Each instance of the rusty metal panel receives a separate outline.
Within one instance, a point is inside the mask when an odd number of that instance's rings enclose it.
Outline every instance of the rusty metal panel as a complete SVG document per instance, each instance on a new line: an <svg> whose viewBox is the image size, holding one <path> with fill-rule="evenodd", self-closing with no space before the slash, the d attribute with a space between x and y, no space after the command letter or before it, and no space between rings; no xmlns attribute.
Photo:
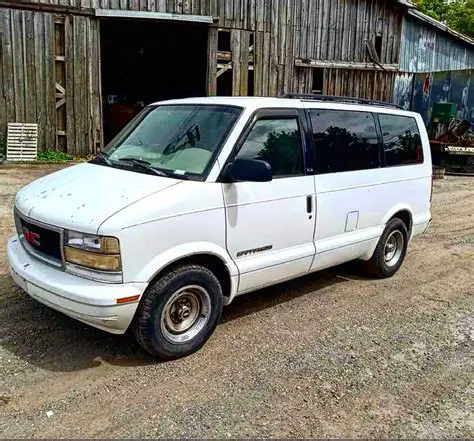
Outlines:
<svg viewBox="0 0 474 441"><path fill-rule="evenodd" d="M419 21L406 17L404 20L401 39L400 56L400 70L407 72L435 72L453 70L460 70L474 68L474 45L466 43L448 36Z"/></svg>

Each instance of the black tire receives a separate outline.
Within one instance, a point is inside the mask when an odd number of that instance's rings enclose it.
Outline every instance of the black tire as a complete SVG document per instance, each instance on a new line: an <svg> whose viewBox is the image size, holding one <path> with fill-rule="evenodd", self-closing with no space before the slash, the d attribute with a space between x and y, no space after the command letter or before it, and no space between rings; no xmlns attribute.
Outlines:
<svg viewBox="0 0 474 441"><path fill-rule="evenodd" d="M372 257L366 264L366 268L370 275L379 278L387 278L392 276L399 270L402 265L406 255L408 243L408 233L407 228L404 222L397 218L393 218L388 222L384 231L379 241ZM395 234L399 238L398 233L403 237L403 244L401 248L401 252L394 264L387 263L386 258L386 247L389 237L394 237Z"/></svg>
<svg viewBox="0 0 474 441"><path fill-rule="evenodd" d="M223 303L223 296L222 289L218 280L214 274L206 268L195 264L176 266L157 280L149 287L141 301L134 318L132 330L137 341L145 351L154 357L164 360L175 359L189 355L200 349L206 342L214 331L221 318ZM168 329L166 323L172 323L167 319L173 315L166 312L172 310L175 303L169 306L169 301L173 302L172 298L184 288L194 286L199 293L199 289L203 290L209 295L199 294L207 298L200 304L210 302L209 310L204 315L202 307L194 323L202 319L207 321L195 336L186 341L181 342L169 340L176 338L181 338L183 334L173 333Z"/></svg>

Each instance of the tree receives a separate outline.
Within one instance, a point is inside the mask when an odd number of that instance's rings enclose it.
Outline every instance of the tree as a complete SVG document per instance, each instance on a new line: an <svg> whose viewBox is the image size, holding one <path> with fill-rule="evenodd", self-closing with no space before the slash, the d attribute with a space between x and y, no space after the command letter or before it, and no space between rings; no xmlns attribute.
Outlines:
<svg viewBox="0 0 474 441"><path fill-rule="evenodd" d="M474 38L474 0L459 1L459 0L448 5L449 6L448 10L446 14L446 20L449 26L456 30L469 36Z"/></svg>
<svg viewBox="0 0 474 441"><path fill-rule="evenodd" d="M447 2L444 0L414 0L420 11L430 16L439 21L444 22L450 27L458 32L462 33L474 38L474 0L455 0L451 2Z"/></svg>
<svg viewBox="0 0 474 441"><path fill-rule="evenodd" d="M448 3L444 0L415 0L416 4L420 10L422 12L437 20L441 21L445 21L446 17L446 13L448 8Z"/></svg>

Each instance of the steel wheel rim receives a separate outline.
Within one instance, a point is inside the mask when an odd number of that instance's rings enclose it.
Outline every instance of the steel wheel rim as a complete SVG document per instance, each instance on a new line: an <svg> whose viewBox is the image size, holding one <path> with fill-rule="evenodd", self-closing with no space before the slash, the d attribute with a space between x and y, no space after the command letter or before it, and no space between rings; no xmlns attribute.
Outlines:
<svg viewBox="0 0 474 441"><path fill-rule="evenodd" d="M203 287L195 285L191 285L178 289L168 300L163 309L160 322L161 331L166 340L174 344L185 343L195 338L203 329L209 321L211 309L211 302L209 294Z"/></svg>
<svg viewBox="0 0 474 441"><path fill-rule="evenodd" d="M404 239L403 235L400 231L396 230L391 233L388 237L385 244L384 251L384 257L386 265L391 267L396 265L400 260L403 252L404 244Z"/></svg>

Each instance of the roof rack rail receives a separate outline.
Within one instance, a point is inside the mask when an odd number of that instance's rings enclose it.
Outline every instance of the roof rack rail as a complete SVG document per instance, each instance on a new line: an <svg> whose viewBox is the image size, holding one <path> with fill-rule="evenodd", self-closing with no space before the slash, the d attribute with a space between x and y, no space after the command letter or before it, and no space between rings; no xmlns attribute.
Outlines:
<svg viewBox="0 0 474 441"><path fill-rule="evenodd" d="M392 103L381 101L372 100L364 99L354 97L338 96L324 95L310 94L306 94L288 93L283 95L283 99L284 98L320 101L327 102L334 102L360 104L387 107L395 108L403 110L401 106Z"/></svg>

